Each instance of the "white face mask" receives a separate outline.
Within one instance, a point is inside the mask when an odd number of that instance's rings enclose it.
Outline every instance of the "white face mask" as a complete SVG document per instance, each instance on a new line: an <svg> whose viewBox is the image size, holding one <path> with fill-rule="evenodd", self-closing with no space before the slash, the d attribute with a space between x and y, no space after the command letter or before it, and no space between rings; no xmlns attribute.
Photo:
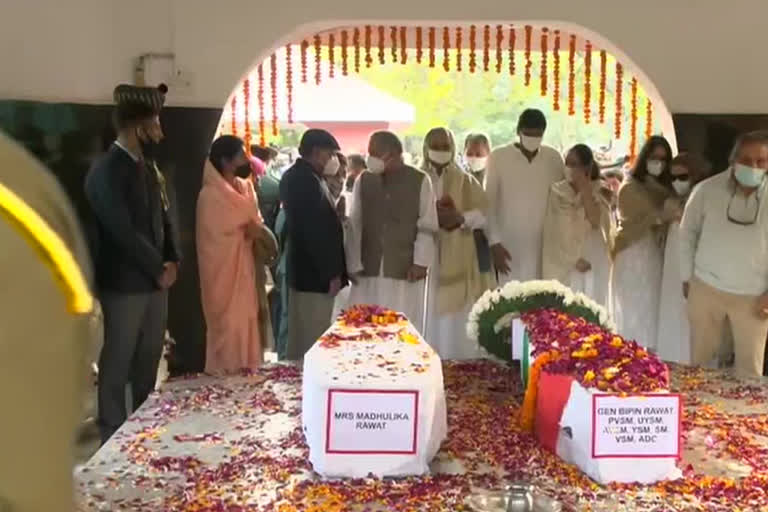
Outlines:
<svg viewBox="0 0 768 512"><path fill-rule="evenodd" d="M486 168L488 157L466 157L466 162L470 169L474 172L478 172L483 170Z"/></svg>
<svg viewBox="0 0 768 512"><path fill-rule="evenodd" d="M366 161L367 166L367 170L375 174L379 174L383 173L386 167L386 163L380 158L374 156L368 155Z"/></svg>
<svg viewBox="0 0 768 512"><path fill-rule="evenodd" d="M686 181L680 180L675 180L672 182L672 186L678 195L681 196L687 195L691 188L691 183L687 179Z"/></svg>
<svg viewBox="0 0 768 512"><path fill-rule="evenodd" d="M533 137L522 134L520 134L520 142L523 147L528 151L533 152L537 151L540 147L542 142L542 137Z"/></svg>
<svg viewBox="0 0 768 512"><path fill-rule="evenodd" d="M428 156L429 160L435 164L440 166L448 164L452 158L452 153L449 151L441 151L429 149L428 152Z"/></svg>
<svg viewBox="0 0 768 512"><path fill-rule="evenodd" d="M338 157L334 154L326 163L323 170L323 176L333 176L337 174L340 167L340 163Z"/></svg>
<svg viewBox="0 0 768 512"><path fill-rule="evenodd" d="M657 177L661 175L663 171L664 166L664 162L660 160L648 160L646 164L646 168L648 173L652 176Z"/></svg>

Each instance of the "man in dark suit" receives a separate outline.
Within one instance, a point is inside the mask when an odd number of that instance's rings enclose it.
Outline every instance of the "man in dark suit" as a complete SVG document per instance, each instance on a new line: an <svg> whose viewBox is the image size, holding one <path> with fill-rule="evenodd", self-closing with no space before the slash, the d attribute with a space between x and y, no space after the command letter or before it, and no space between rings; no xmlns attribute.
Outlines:
<svg viewBox="0 0 768 512"><path fill-rule="evenodd" d="M280 183L280 198L285 210L287 242L290 248L287 257L287 277L289 286L287 360L300 360L306 352L331 324L334 298L347 283L342 224L323 176L334 176L340 168L337 153L340 148L334 137L325 130L311 129L304 133L299 146L300 157L284 174Z"/></svg>
<svg viewBox="0 0 768 512"><path fill-rule="evenodd" d="M158 366L161 357L167 318L167 292L176 280L180 255L169 213L169 202L164 179L155 162L156 147L163 137L158 115L164 100L165 88L141 88L130 86L118 86L115 91L116 106L114 116L118 137L106 155L94 164L86 179L85 189L87 198L96 220L96 240L93 248L97 288L104 315L104 343L99 360L98 394L99 420L102 442L106 442L126 419L125 385L131 383L134 410L140 406L154 388Z"/></svg>

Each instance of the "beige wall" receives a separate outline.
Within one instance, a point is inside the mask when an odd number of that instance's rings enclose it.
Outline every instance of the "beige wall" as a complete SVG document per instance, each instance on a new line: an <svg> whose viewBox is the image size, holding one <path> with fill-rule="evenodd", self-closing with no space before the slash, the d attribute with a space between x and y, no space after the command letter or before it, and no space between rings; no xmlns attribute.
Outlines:
<svg viewBox="0 0 768 512"><path fill-rule="evenodd" d="M648 76L672 112L768 113L768 66L757 48L763 45L768 9L768 0L611 0L474 0L470 3L429 0L289 0L0 0L0 98L20 98L55 101L108 102L115 83L131 80L131 59L143 52L175 52L177 68L194 74L194 88L184 97L170 98L173 103L194 106L222 106L242 72L277 46L306 32L352 22L485 22L554 21L578 24L602 35L619 47Z"/></svg>

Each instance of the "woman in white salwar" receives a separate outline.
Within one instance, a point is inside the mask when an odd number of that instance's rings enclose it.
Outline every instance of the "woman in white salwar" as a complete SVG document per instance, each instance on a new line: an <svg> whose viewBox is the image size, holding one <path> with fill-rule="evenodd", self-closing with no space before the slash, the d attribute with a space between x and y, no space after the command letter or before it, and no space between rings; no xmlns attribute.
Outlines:
<svg viewBox="0 0 768 512"><path fill-rule="evenodd" d="M669 222L681 216L679 203L669 200L674 194L669 182L669 164L671 160L671 149L669 144L662 136L652 136L644 145L627 179L620 188L618 198L618 217L619 223L613 249L613 264L611 275L609 309L621 335L655 351L657 350L658 319L663 260L663 237Z"/></svg>
<svg viewBox="0 0 768 512"><path fill-rule="evenodd" d="M566 160L566 179L553 184L550 189L544 223L542 261L542 274L544 279L555 279L577 291L584 293L600 304L606 304L610 267L610 251L613 233L610 206L604 195L599 168L589 147L579 143L568 152Z"/></svg>
<svg viewBox="0 0 768 512"><path fill-rule="evenodd" d="M437 203L439 230L435 237L435 256L429 272L428 283L426 325L427 341L443 359L472 359L480 356L477 343L469 339L466 333L466 324L470 310L482 293L494 284L489 267L485 273L480 270L474 231L485 228L487 205L486 196L479 182L455 163L456 151L454 139L450 131L444 128L434 128L425 136L423 169L431 179Z"/></svg>
<svg viewBox="0 0 768 512"><path fill-rule="evenodd" d="M682 277L680 267L680 219L676 218L670 223L667 231L659 308L658 348L657 353L662 360L684 364L690 364L690 329L687 312L687 301L681 292ZM671 184L676 194L680 207L684 207L692 187L702 179L708 171L706 161L691 154L682 153L673 159L670 166Z"/></svg>

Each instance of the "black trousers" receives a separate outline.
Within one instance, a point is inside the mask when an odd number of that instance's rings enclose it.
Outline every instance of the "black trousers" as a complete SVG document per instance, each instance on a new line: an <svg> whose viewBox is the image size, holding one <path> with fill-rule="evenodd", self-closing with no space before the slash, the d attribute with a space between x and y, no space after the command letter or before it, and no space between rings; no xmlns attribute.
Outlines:
<svg viewBox="0 0 768 512"><path fill-rule="evenodd" d="M126 420L127 416L125 393L126 385L131 384L133 411L137 409L154 389L159 363L162 353L167 320L167 291L136 294L104 293L101 297L104 320L104 343L99 360L98 392L99 424L102 443L106 442Z"/></svg>

